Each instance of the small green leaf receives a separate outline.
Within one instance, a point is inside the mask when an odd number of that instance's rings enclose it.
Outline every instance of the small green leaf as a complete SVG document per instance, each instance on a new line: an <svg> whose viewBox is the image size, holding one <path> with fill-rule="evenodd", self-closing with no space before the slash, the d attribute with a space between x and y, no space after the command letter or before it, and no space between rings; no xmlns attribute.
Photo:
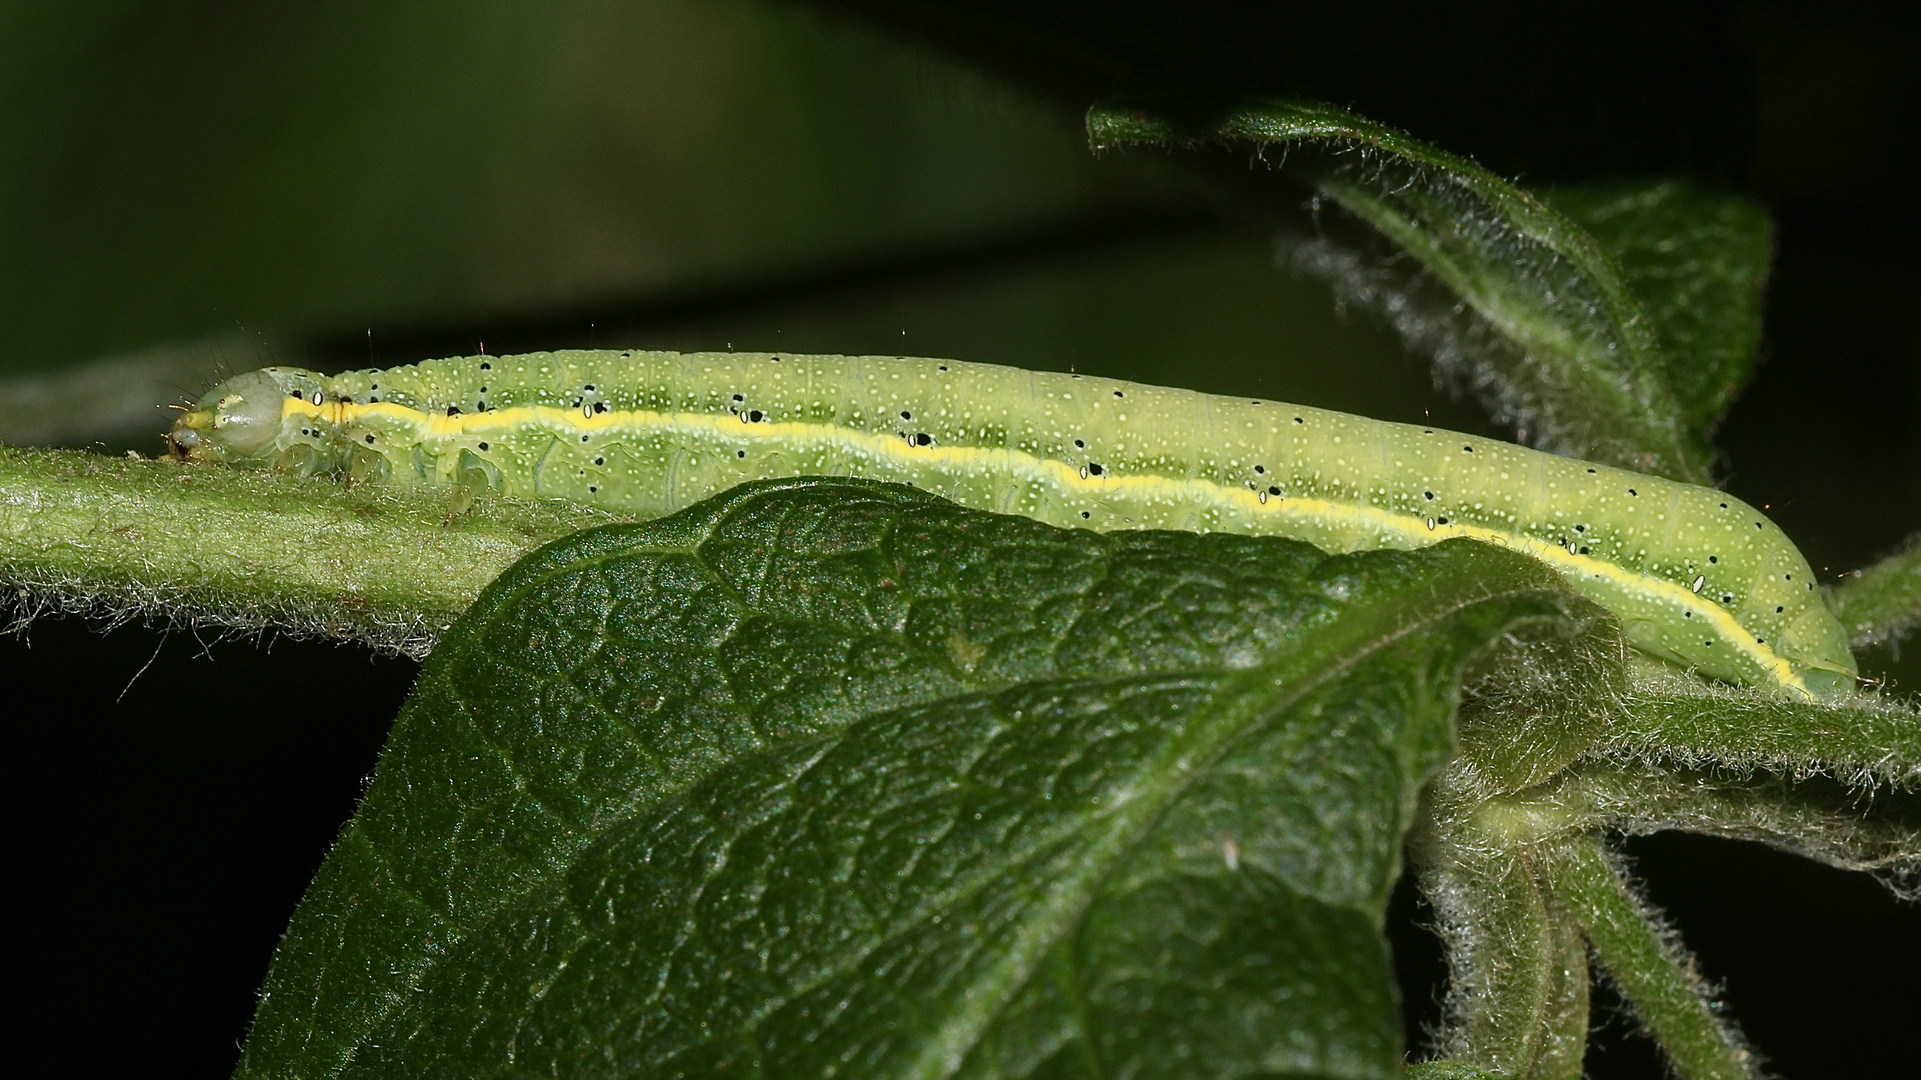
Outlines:
<svg viewBox="0 0 1921 1080"><path fill-rule="evenodd" d="M1289 540L1161 532L1094 534L963 509L918 491L854 480L751 484L662 521L582 532L535 553L490 587L431 657L359 811L303 902L274 964L241 1069L242 1076L507 1075L999 1076L1285 1072L1383 1078L1401 1073L1400 1021L1380 922L1421 780L1451 753L1450 724L1464 667L1507 631L1589 614L1555 575L1528 559L1472 542L1334 557Z"/></svg>
<svg viewBox="0 0 1921 1080"><path fill-rule="evenodd" d="M1247 145L1279 162L1292 147L1314 160L1300 163L1325 195L1364 221L1394 245L1395 255L1373 263L1321 242L1309 242L1295 261L1330 276L1348 298L1384 311L1406 337L1479 394L1498 419L1516 426L1523 441L1573 455L1693 482L1708 482L1709 451L1683 416L1655 328L1613 257L1599 242L1538 198L1461 158L1332 106L1276 103L1220 113L1197 123L1178 123L1137 110L1098 107L1088 115L1089 139L1097 148L1128 144Z"/></svg>
<svg viewBox="0 0 1921 1080"><path fill-rule="evenodd" d="M1765 208L1747 196L1672 179L1648 182L1612 181L1556 189L1549 198L1553 206L1589 232L1614 256L1634 294L1649 314L1667 365L1668 380L1686 423L1698 438L1705 440L1752 374L1758 357L1763 305L1772 251L1773 227Z"/></svg>

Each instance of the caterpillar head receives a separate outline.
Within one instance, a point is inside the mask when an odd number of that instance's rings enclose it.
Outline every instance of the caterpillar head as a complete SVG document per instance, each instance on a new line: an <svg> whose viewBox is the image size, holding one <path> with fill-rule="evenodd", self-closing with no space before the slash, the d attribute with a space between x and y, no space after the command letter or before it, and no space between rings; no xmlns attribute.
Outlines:
<svg viewBox="0 0 1921 1080"><path fill-rule="evenodd" d="M316 374L293 368L266 368L236 376L215 386L190 410L181 415L168 435L168 459L256 467L267 466L276 451L287 399L309 397L320 389Z"/></svg>
<svg viewBox="0 0 1921 1080"><path fill-rule="evenodd" d="M1856 692L1858 668L1845 631L1816 594L1809 594L1814 598L1808 606L1783 632L1778 651L1796 665L1811 694L1817 698L1828 699L1847 697Z"/></svg>

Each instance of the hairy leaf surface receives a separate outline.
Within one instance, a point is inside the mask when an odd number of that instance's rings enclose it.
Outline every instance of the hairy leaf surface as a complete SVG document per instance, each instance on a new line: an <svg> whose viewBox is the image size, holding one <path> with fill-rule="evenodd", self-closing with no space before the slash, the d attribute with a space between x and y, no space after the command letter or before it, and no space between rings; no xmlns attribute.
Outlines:
<svg viewBox="0 0 1921 1080"><path fill-rule="evenodd" d="M963 509L912 489L852 481L798 480L746 486L662 521L584 531L535 553L489 588L433 655L384 755L366 800L303 903L271 973L241 1075L906 1076L1400 1074L1400 1020L1380 922L1421 778L1448 757L1462 668L1510 629L1593 614L1539 563L1473 542L1333 558L1296 541L1166 532L1094 534Z"/></svg>
<svg viewBox="0 0 1921 1080"><path fill-rule="evenodd" d="M1631 290L1651 317L1674 396L1688 429L1704 443L1741 388L1751 379L1758 358L1763 304L1772 253L1773 225L1765 209L1748 196L1671 179L1649 182L1623 181L1597 182L1558 189L1551 194L1551 204L1594 236L1617 260Z"/></svg>
<svg viewBox="0 0 1921 1080"><path fill-rule="evenodd" d="M1387 241L1388 251L1372 254L1321 236L1294 246L1294 263L1331 279L1346 300L1381 311L1414 346L1433 355L1439 370L1472 389L1499 419L1516 427L1522 441L1562 453L1697 483L1708 482L1709 449L1682 412L1656 325L1607 247L1543 201L1471 162L1332 106L1279 102L1177 121L1127 108L1097 108L1088 117L1090 139L1096 147L1149 144L1252 146L1259 157L1278 163L1295 147L1320 193L1363 221Z"/></svg>

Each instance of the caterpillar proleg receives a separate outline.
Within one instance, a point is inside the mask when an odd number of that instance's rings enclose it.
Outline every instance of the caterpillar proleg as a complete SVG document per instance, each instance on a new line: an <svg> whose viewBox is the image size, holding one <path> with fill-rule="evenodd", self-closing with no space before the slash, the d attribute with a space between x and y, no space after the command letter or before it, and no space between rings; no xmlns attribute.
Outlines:
<svg viewBox="0 0 1921 1080"><path fill-rule="evenodd" d="M329 376L281 366L242 374L216 387L178 421L169 439L174 458L410 484L459 484L526 497L566 497L645 517L665 515L748 480L801 475L854 475L914 485L971 507L1097 530L1159 528L1287 536L1333 551L1419 547L1450 537L1480 538L1534 555L1623 619L1635 647L1726 680L1828 697L1851 687L1856 664L1803 556L1774 524L1737 498L1715 491L1435 428L1398 424L1267 400L1223 397L1094 377L934 359L767 354L565 351L502 357L463 357Z"/></svg>

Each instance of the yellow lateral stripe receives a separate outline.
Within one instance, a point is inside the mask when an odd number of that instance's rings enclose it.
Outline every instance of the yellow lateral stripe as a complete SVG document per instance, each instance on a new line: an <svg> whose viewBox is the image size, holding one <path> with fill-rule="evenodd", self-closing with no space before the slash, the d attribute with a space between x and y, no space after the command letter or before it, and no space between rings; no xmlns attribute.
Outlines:
<svg viewBox="0 0 1921 1080"><path fill-rule="evenodd" d="M1163 495L1199 494L1216 501L1239 501L1257 512L1278 512L1343 522L1400 534L1415 548L1449 537L1466 537L1518 549L1559 569L1605 577L1628 589L1651 594L1693 610L1726 641L1785 686L1813 697L1789 662L1761 643L1721 605L1696 595L1686 587L1529 537L1472 525L1450 523L1429 528L1424 518L1321 499L1283 496L1262 500L1258 492L1199 480L1180 480L1159 476L1105 475L1087 478L1067 463L1004 448L933 445L908 448L896 437L863 433L834 425L783 421L743 422L733 415L612 410L586 417L576 410L545 406L523 406L492 411L439 416L391 403L329 402L319 406L289 396L282 416L303 415L345 426L365 417L376 416L406 423L442 438L487 431L514 429L533 421L583 432L631 425L706 429L713 434L761 438L826 440L895 458L905 453L961 465L984 466L1060 482L1110 486Z"/></svg>

